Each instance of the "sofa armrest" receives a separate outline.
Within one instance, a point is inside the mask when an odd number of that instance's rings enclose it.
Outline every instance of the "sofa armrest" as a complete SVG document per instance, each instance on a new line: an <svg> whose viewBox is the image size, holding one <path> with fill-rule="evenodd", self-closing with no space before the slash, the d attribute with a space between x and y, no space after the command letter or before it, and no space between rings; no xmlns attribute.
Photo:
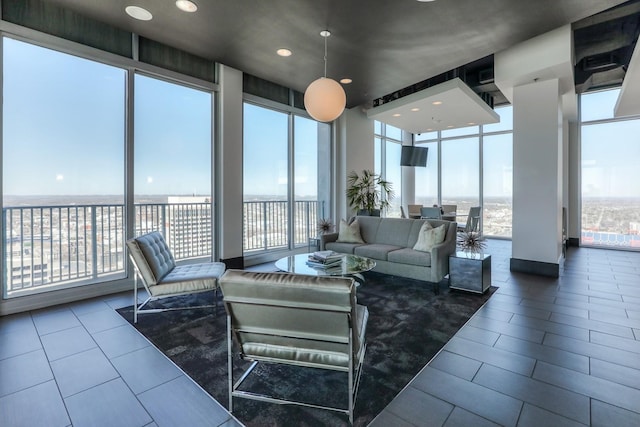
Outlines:
<svg viewBox="0 0 640 427"><path fill-rule="evenodd" d="M325 247L326 243L334 242L337 241L338 237L338 233L328 233L320 235L320 250L325 250Z"/></svg>
<svg viewBox="0 0 640 427"><path fill-rule="evenodd" d="M447 231L445 241L440 244L434 246L431 251L431 282L438 283L449 273L449 256L455 252L457 235L456 231L457 225L455 222L451 222Z"/></svg>

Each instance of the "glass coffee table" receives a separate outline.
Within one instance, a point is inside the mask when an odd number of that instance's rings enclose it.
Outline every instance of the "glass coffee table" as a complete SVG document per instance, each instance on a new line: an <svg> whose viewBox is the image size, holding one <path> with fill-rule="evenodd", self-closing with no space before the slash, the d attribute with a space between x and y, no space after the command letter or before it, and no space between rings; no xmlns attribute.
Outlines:
<svg viewBox="0 0 640 427"><path fill-rule="evenodd" d="M307 262L311 253L305 253L284 257L278 260L275 264L278 269L287 272L306 275L323 276L342 276L353 277L358 285L365 281L361 273L371 270L376 266L376 262L371 259L355 255L347 254L343 254L341 264L327 269L309 266Z"/></svg>

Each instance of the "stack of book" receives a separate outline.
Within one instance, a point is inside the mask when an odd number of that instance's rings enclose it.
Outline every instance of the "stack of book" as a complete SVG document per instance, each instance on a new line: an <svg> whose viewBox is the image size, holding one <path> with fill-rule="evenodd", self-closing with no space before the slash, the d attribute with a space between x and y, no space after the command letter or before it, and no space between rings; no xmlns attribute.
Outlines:
<svg viewBox="0 0 640 427"><path fill-rule="evenodd" d="M309 255L307 262L307 265L316 268L328 269L337 267L341 266L343 255L332 251L318 251Z"/></svg>

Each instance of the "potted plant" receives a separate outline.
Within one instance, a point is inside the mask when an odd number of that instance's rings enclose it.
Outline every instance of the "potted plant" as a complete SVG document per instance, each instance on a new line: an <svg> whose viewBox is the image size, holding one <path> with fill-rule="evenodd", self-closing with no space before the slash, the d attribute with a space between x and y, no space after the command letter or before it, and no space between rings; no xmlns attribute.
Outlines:
<svg viewBox="0 0 640 427"><path fill-rule="evenodd" d="M323 235L329 233L333 230L334 226L330 219L324 218L322 218L318 220L317 225L317 232L319 235Z"/></svg>
<svg viewBox="0 0 640 427"><path fill-rule="evenodd" d="M350 207L356 209L358 215L380 216L380 211L390 206L389 202L394 196L391 183L383 179L378 175L369 170L363 170L361 174L352 171L347 178L347 189L346 194L348 201Z"/></svg>
<svg viewBox="0 0 640 427"><path fill-rule="evenodd" d="M462 232L458 233L457 240L457 244L460 249L470 254L477 254L482 252L486 247L486 243L481 235L476 232L470 231L468 232Z"/></svg>

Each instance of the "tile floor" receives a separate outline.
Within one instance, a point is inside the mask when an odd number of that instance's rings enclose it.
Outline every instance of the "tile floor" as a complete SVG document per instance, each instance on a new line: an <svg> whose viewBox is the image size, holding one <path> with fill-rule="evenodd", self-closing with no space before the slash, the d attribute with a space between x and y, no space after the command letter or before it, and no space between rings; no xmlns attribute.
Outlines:
<svg viewBox="0 0 640 427"><path fill-rule="evenodd" d="M504 426L577 425L640 426L640 253L571 247L559 280L509 272L511 245L508 241L490 240L488 252L492 254L492 283L500 288L489 301L373 422L372 426ZM118 295L0 318L0 426L230 426L241 425L221 407L117 314L113 309L131 304L130 295Z"/></svg>

